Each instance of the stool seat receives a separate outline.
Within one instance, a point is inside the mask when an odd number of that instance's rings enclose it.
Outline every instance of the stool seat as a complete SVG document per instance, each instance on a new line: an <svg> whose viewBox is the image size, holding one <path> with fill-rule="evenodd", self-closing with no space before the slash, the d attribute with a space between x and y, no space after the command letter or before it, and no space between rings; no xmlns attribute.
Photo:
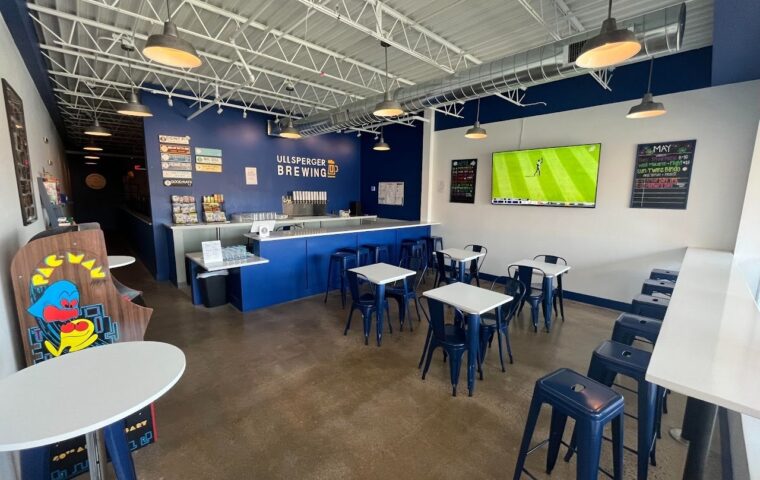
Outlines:
<svg viewBox="0 0 760 480"><path fill-rule="evenodd" d="M593 355L604 361L609 365L614 365L617 371L621 372L625 371L630 372L629 376L636 378L645 376L648 365L651 358L651 353L640 349L634 348L628 345L612 341L603 341L595 350Z"/></svg>
<svg viewBox="0 0 760 480"><path fill-rule="evenodd" d="M632 313L663 320L669 303L669 299L657 296L641 294L639 294L632 300Z"/></svg>
<svg viewBox="0 0 760 480"><path fill-rule="evenodd" d="M368 250L369 255L374 261L374 263L380 263L380 254L385 253L386 260L389 264L391 262L390 255L390 251L388 245L382 244L364 244L359 247L364 248Z"/></svg>
<svg viewBox="0 0 760 480"><path fill-rule="evenodd" d="M612 340L627 345L631 345L636 337L642 338L654 344L657 340L662 325L662 321L657 319L644 316L627 313L623 313L617 318L613 329Z"/></svg>
<svg viewBox="0 0 760 480"><path fill-rule="evenodd" d="M670 280L660 279L646 279L642 285L641 293L644 294L651 295L656 292L668 295L672 295L675 286L675 282Z"/></svg>
<svg viewBox="0 0 760 480"><path fill-rule="evenodd" d="M563 368L538 380L536 385L541 387L545 396L549 399L552 406L559 407L567 411L569 416L578 416L593 417L598 421L615 416L623 407L623 396L599 382L567 368Z"/></svg>
<svg viewBox="0 0 760 480"><path fill-rule="evenodd" d="M675 270L661 269L653 269L650 274L650 279L657 280L661 279L666 280L676 281L680 272Z"/></svg>

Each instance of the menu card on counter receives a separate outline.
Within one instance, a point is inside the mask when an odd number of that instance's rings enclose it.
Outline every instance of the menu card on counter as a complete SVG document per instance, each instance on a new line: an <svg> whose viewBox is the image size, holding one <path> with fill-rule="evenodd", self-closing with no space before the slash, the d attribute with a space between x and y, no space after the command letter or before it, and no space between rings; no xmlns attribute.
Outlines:
<svg viewBox="0 0 760 480"><path fill-rule="evenodd" d="M475 199L476 174L477 170L477 159L467 159L463 160L453 160L451 168L450 202L453 203L474 203Z"/></svg>
<svg viewBox="0 0 760 480"><path fill-rule="evenodd" d="M223 256L221 243L218 239L214 241L206 241L202 242L202 248L203 262L206 264L223 263Z"/></svg>
<svg viewBox="0 0 760 480"><path fill-rule="evenodd" d="M630 206L632 208L679 209L686 209L690 185L691 174L693 167L696 140L638 144Z"/></svg>

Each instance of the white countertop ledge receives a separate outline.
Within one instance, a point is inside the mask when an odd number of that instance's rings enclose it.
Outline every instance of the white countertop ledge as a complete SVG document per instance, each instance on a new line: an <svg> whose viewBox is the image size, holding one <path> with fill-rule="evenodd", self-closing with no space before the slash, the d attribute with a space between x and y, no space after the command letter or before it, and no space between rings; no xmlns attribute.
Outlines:
<svg viewBox="0 0 760 480"><path fill-rule="evenodd" d="M757 377L760 364L760 310L751 293L747 279L742 269L731 253L690 247L686 252L669 306L646 375L647 380L677 392L745 414L760 418L760 382Z"/></svg>
<svg viewBox="0 0 760 480"><path fill-rule="evenodd" d="M302 223L325 223L356 220L363 221L370 221L378 219L376 215L367 215L344 217L333 215L326 215L324 216L313 216L291 217L285 219L275 220L275 226L296 225ZM164 226L169 229L182 231L186 230L209 229L219 229L251 227L252 221L238 222L227 221L229 222L208 223L202 222L191 224L181 224L165 223ZM197 214L202 216L202 213Z"/></svg>
<svg viewBox="0 0 760 480"><path fill-rule="evenodd" d="M437 222L404 221L400 220L379 219L375 222L352 226L331 227L312 229L298 229L286 231L279 231L273 232L267 237L260 238L258 234L245 234L245 237L250 238L254 240L263 242L313 237L356 233L414 227L439 225Z"/></svg>

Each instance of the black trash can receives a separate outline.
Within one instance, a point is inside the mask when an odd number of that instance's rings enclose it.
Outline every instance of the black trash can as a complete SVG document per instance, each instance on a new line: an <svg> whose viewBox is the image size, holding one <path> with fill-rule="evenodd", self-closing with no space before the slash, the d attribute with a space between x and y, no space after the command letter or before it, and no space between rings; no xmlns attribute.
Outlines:
<svg viewBox="0 0 760 480"><path fill-rule="evenodd" d="M227 303L226 283L228 274L228 270L218 270L220 271L206 272L197 275L200 291L201 300L205 307L215 307L223 305Z"/></svg>

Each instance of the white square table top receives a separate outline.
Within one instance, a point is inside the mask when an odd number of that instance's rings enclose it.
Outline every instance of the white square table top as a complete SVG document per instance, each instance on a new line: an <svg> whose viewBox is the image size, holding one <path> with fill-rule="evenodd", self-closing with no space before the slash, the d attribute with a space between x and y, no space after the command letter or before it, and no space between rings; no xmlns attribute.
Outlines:
<svg viewBox="0 0 760 480"><path fill-rule="evenodd" d="M513 300L511 296L463 283L459 282L426 291L422 295L440 301L456 308L466 313L473 314L482 314L490 311L501 305L505 304Z"/></svg>
<svg viewBox="0 0 760 480"><path fill-rule="evenodd" d="M541 269L545 272L546 276L550 278L564 274L572 268L569 265L549 263L530 259L523 259L517 261L511 262L510 265L517 265Z"/></svg>
<svg viewBox="0 0 760 480"><path fill-rule="evenodd" d="M458 262L465 262L473 260L485 256L485 252L475 252L471 250L468 250L456 248L449 248L439 251L448 255L454 260Z"/></svg>
<svg viewBox="0 0 760 480"><path fill-rule="evenodd" d="M363 276L370 282L377 285L381 285L394 282L415 274L415 271L399 267L384 263L373 264L354 268L348 270Z"/></svg>

